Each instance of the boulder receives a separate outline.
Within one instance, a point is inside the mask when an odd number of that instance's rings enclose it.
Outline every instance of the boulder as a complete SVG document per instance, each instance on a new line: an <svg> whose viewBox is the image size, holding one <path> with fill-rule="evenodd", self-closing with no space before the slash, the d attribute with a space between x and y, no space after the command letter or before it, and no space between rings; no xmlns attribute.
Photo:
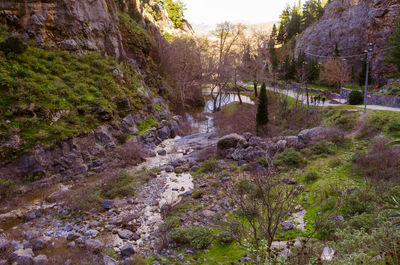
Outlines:
<svg viewBox="0 0 400 265"><path fill-rule="evenodd" d="M41 250L45 248L46 248L47 241L43 238L37 238L33 240L30 243L31 246L33 251L36 251Z"/></svg>
<svg viewBox="0 0 400 265"><path fill-rule="evenodd" d="M117 265L119 264L118 261L117 261L114 259L108 256L105 256L103 259L103 265Z"/></svg>
<svg viewBox="0 0 400 265"><path fill-rule="evenodd" d="M75 40L71 39L70 39L63 41L61 44L61 49L65 50L72 51L78 50L79 47Z"/></svg>
<svg viewBox="0 0 400 265"><path fill-rule="evenodd" d="M281 225L283 230L286 231L293 230L295 227L293 223L291 222L282 222Z"/></svg>
<svg viewBox="0 0 400 265"><path fill-rule="evenodd" d="M133 247L131 243L127 243L119 250L121 250L121 254L124 256L133 256L131 255L135 254L135 249L134 251Z"/></svg>
<svg viewBox="0 0 400 265"><path fill-rule="evenodd" d="M0 238L0 252L5 251L9 246L10 248L10 242L5 238Z"/></svg>
<svg viewBox="0 0 400 265"><path fill-rule="evenodd" d="M104 246L102 242L98 240L94 239L87 239L84 244L85 248L89 251L96 254L101 252L101 251Z"/></svg>
<svg viewBox="0 0 400 265"><path fill-rule="evenodd" d="M328 247L325 247L322 254L321 255L321 260L326 261L331 261L333 259L335 252L334 250Z"/></svg>
<svg viewBox="0 0 400 265"><path fill-rule="evenodd" d="M236 148L238 142L242 141L246 141L244 137L234 133L225 136L219 139L217 143L217 151L219 156L225 157L227 154L227 150L231 148Z"/></svg>
<svg viewBox="0 0 400 265"><path fill-rule="evenodd" d="M118 231L118 234L121 239L129 239L133 236L133 232L129 230L125 229Z"/></svg>
<svg viewBox="0 0 400 265"><path fill-rule="evenodd" d="M162 150L158 150L157 153L162 156L165 156L167 153L165 149L160 149Z"/></svg>
<svg viewBox="0 0 400 265"><path fill-rule="evenodd" d="M26 221L30 221L34 219L35 219L40 216L41 213L39 209L32 211L28 213L25 217L25 219Z"/></svg>
<svg viewBox="0 0 400 265"><path fill-rule="evenodd" d="M157 131L157 136L161 139L163 140L169 138L171 133L171 131L168 126L165 126L163 127Z"/></svg>
<svg viewBox="0 0 400 265"><path fill-rule="evenodd" d="M112 200L107 199L103 201L101 205L104 209L108 210L111 209L114 203L114 201Z"/></svg>
<svg viewBox="0 0 400 265"><path fill-rule="evenodd" d="M303 130L298 135L298 139L301 144L307 145L311 145L323 140L342 138L344 137L344 133L340 130L335 128L333 128L315 127L315 128Z"/></svg>
<svg viewBox="0 0 400 265"><path fill-rule="evenodd" d="M32 250L33 249L28 248L24 249L20 248L21 249L18 249L9 255L9 260L14 262L19 265L32 265L34 264L34 260L33 258L34 254Z"/></svg>
<svg viewBox="0 0 400 265"><path fill-rule="evenodd" d="M61 200L65 198L65 197L70 191L68 187L61 184L58 190L54 192L46 198L46 201L51 202L56 202Z"/></svg>
<svg viewBox="0 0 400 265"><path fill-rule="evenodd" d="M48 264L48 260L46 255L39 255L35 257L34 260L34 265L44 265Z"/></svg>

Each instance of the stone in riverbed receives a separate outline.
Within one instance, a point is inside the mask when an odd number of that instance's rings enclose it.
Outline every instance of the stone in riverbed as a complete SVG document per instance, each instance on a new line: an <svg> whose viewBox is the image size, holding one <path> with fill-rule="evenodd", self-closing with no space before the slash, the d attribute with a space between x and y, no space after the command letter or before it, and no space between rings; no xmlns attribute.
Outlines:
<svg viewBox="0 0 400 265"><path fill-rule="evenodd" d="M39 255L35 257L34 260L34 264L37 265L43 265L48 264L48 260L46 255Z"/></svg>
<svg viewBox="0 0 400 265"><path fill-rule="evenodd" d="M4 251L5 250L11 245L9 241L8 240L4 238L0 238L0 251Z"/></svg>
<svg viewBox="0 0 400 265"><path fill-rule="evenodd" d="M114 203L114 201L112 200L107 199L103 201L101 205L104 209L108 210L112 208Z"/></svg>
<svg viewBox="0 0 400 265"><path fill-rule="evenodd" d="M165 156L167 153L165 149L162 149L157 151L158 155Z"/></svg>
<svg viewBox="0 0 400 265"><path fill-rule="evenodd" d="M129 230L125 229L118 231L118 234L121 239L129 239L133 236L133 232Z"/></svg>
<svg viewBox="0 0 400 265"><path fill-rule="evenodd" d="M103 264L106 265L118 265L118 261L117 261L114 259L108 256L105 256L103 259Z"/></svg>
<svg viewBox="0 0 400 265"><path fill-rule="evenodd" d="M282 222L281 225L283 230L286 231L293 230L295 227L293 223L291 222Z"/></svg>
<svg viewBox="0 0 400 265"><path fill-rule="evenodd" d="M103 244L101 241L94 239L87 239L85 242L85 248L95 254L100 253L104 245Z"/></svg>
<svg viewBox="0 0 400 265"><path fill-rule="evenodd" d="M119 250L121 250L121 254L124 256L133 256L131 255L135 254L135 249L134 251L133 247L131 243L127 243Z"/></svg>
<svg viewBox="0 0 400 265"><path fill-rule="evenodd" d="M25 249L22 249L22 248L15 251L9 255L9 259L11 262L12 264L13 260L16 264L21 265L25 265L25 264L29 265L34 264L33 256L34 256L33 250L29 248Z"/></svg>
<svg viewBox="0 0 400 265"><path fill-rule="evenodd" d="M76 239L80 237L81 235L78 233L69 233L67 236L67 240L71 241Z"/></svg>
<svg viewBox="0 0 400 265"><path fill-rule="evenodd" d="M170 166L166 166L165 168L165 172L170 173L174 171L174 168Z"/></svg>

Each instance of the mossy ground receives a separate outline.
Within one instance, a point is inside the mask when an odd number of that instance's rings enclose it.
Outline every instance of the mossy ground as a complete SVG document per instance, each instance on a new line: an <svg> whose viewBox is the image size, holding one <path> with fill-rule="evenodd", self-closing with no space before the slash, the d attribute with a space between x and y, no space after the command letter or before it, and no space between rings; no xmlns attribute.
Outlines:
<svg viewBox="0 0 400 265"><path fill-rule="evenodd" d="M0 53L0 90L2 95L0 99L0 137L6 139L10 136L16 134L20 136L23 142L18 151L27 149L39 143L52 144L65 137L78 135L97 127L104 122L94 111L99 108L112 114L114 119L124 115L124 110L119 108L118 103L119 98L130 100L130 104L133 109L140 109L145 100L138 94L138 89L141 85L142 79L131 66L103 56L94 52L83 55L79 55L68 52L37 48L31 45L24 54L6 56ZM0 41L7 37L8 33L6 28L0 27ZM119 74L113 70L118 69Z"/></svg>

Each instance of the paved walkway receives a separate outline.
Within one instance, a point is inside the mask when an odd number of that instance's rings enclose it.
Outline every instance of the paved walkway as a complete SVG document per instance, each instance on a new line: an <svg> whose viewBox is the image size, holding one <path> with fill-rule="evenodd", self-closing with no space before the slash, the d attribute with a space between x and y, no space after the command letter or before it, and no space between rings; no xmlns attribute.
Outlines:
<svg viewBox="0 0 400 265"><path fill-rule="evenodd" d="M288 96L293 98L297 98L298 97L300 101L304 104L307 104L307 100L304 92L304 95L300 94L298 96L298 93L291 90L281 89L269 87L267 87L267 90L272 91L274 91ZM400 108L396 108L384 106L376 105L367 105L367 109L374 110L382 110L400 112ZM322 104L322 100L319 104L311 104L311 102L310 101L310 105L323 106L338 106L345 103L346 100L342 99L337 99L334 100L340 102L340 104L332 104L330 100L326 101L325 104ZM354 107L363 108L364 108L364 105L358 105Z"/></svg>

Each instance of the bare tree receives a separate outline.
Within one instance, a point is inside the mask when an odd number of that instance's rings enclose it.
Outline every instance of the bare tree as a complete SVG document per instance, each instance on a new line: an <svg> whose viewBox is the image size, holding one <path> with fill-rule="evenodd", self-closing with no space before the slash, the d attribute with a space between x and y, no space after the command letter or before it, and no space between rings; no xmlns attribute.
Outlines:
<svg viewBox="0 0 400 265"><path fill-rule="evenodd" d="M244 176L240 177L229 189L231 201L236 207L233 217L225 222L223 227L227 227L227 232L241 245L247 247L249 244L258 251L264 242L269 250L281 223L287 215L295 206L295 197L297 194L294 187L286 185L275 171L269 159L269 165L265 174L253 174L248 177ZM261 259L265 260L270 253L262 253Z"/></svg>
<svg viewBox="0 0 400 265"><path fill-rule="evenodd" d="M350 79L350 73L349 68L347 63L339 59L331 59L324 64L321 74L321 79L326 85L333 86L340 89L341 84L349 81Z"/></svg>
<svg viewBox="0 0 400 265"><path fill-rule="evenodd" d="M201 61L201 51L199 46L195 39L187 37L182 37L178 38L175 38L169 45L165 46L160 55L160 63L163 70L174 80L177 87L178 88L174 96L175 96L176 110L183 111L187 104L193 105L197 105L197 101L202 100L201 85L202 74Z"/></svg>

